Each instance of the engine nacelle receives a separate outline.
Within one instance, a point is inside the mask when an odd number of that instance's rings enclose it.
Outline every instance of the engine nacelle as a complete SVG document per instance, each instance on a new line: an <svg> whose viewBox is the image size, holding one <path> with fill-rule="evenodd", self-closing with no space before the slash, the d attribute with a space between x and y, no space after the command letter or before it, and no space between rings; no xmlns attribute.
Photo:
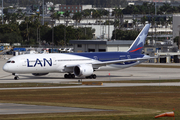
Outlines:
<svg viewBox="0 0 180 120"><path fill-rule="evenodd" d="M32 73L32 75L37 76L41 76L49 74L50 73Z"/></svg>
<svg viewBox="0 0 180 120"><path fill-rule="evenodd" d="M93 74L93 68L91 64L80 64L82 65L78 65L74 67L73 71L76 76L80 77L85 76L89 76Z"/></svg>

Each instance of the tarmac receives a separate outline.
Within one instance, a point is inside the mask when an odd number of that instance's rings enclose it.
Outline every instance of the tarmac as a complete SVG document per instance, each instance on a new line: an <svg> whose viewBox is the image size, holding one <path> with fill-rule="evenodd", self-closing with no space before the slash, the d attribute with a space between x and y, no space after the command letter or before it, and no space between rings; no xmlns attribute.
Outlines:
<svg viewBox="0 0 180 120"><path fill-rule="evenodd" d="M115 71L96 71L95 74L97 75L97 79L83 79L81 80L85 82L86 81L114 81L135 80L167 80L180 79L180 68L161 68L141 67L131 67L126 69ZM96 109L76 108L66 107L46 106L28 105L20 104L0 103L0 115L5 114L20 114L41 113L51 113L72 112L81 112L100 111L104 111L102 110ZM81 79L78 78L74 79L64 79L64 74L60 73L51 73L45 76L37 77L30 74L19 75L20 79L18 80L14 80L14 76L10 73L7 73L2 70L3 65L5 64L7 60L9 56L5 56L7 57L1 57L0 60L0 83L70 83L80 81ZM83 88L104 87L122 87L143 86L180 86L180 82L170 82L166 83L104 83L100 86L92 85L66 86L54 87L30 87L8 88L0 88L0 90L13 90L36 89L51 89L58 88L56 89L67 88ZM173 64L162 64L165 65L169 65L180 66L180 64L176 64L172 63ZM160 65L156 63L152 65Z"/></svg>

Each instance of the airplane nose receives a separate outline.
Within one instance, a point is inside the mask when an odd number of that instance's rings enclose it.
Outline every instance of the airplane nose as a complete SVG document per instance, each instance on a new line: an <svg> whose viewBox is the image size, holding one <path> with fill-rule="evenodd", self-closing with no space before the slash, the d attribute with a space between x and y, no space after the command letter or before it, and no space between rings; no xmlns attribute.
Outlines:
<svg viewBox="0 0 180 120"><path fill-rule="evenodd" d="M7 72L9 71L9 68L7 64L6 63L3 67L3 70Z"/></svg>

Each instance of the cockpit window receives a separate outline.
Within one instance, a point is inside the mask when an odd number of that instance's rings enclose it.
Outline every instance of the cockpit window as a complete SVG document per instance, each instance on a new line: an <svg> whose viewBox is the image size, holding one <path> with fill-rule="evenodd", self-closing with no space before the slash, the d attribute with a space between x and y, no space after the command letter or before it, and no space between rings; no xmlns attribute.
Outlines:
<svg viewBox="0 0 180 120"><path fill-rule="evenodd" d="M11 63L11 61L7 61L7 63Z"/></svg>
<svg viewBox="0 0 180 120"><path fill-rule="evenodd" d="M7 63L15 63L15 61L7 61Z"/></svg>

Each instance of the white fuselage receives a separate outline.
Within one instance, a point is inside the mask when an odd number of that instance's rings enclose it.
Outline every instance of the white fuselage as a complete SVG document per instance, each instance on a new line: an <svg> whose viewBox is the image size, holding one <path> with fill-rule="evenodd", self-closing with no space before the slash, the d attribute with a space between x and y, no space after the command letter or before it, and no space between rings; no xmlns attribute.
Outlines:
<svg viewBox="0 0 180 120"><path fill-rule="evenodd" d="M63 72L73 72L72 69L66 68L66 65L87 64L92 64L98 62L97 60L81 56L74 55L70 54L57 53L54 53L50 54L31 54L17 56L13 57L7 61L14 61L14 63L8 62L4 65L3 69L7 72L14 73L20 73L18 74L27 73L40 73ZM116 64L102 66L97 69L98 70L115 70L129 67L140 63L138 62L137 62L133 64L123 65L114 65Z"/></svg>

